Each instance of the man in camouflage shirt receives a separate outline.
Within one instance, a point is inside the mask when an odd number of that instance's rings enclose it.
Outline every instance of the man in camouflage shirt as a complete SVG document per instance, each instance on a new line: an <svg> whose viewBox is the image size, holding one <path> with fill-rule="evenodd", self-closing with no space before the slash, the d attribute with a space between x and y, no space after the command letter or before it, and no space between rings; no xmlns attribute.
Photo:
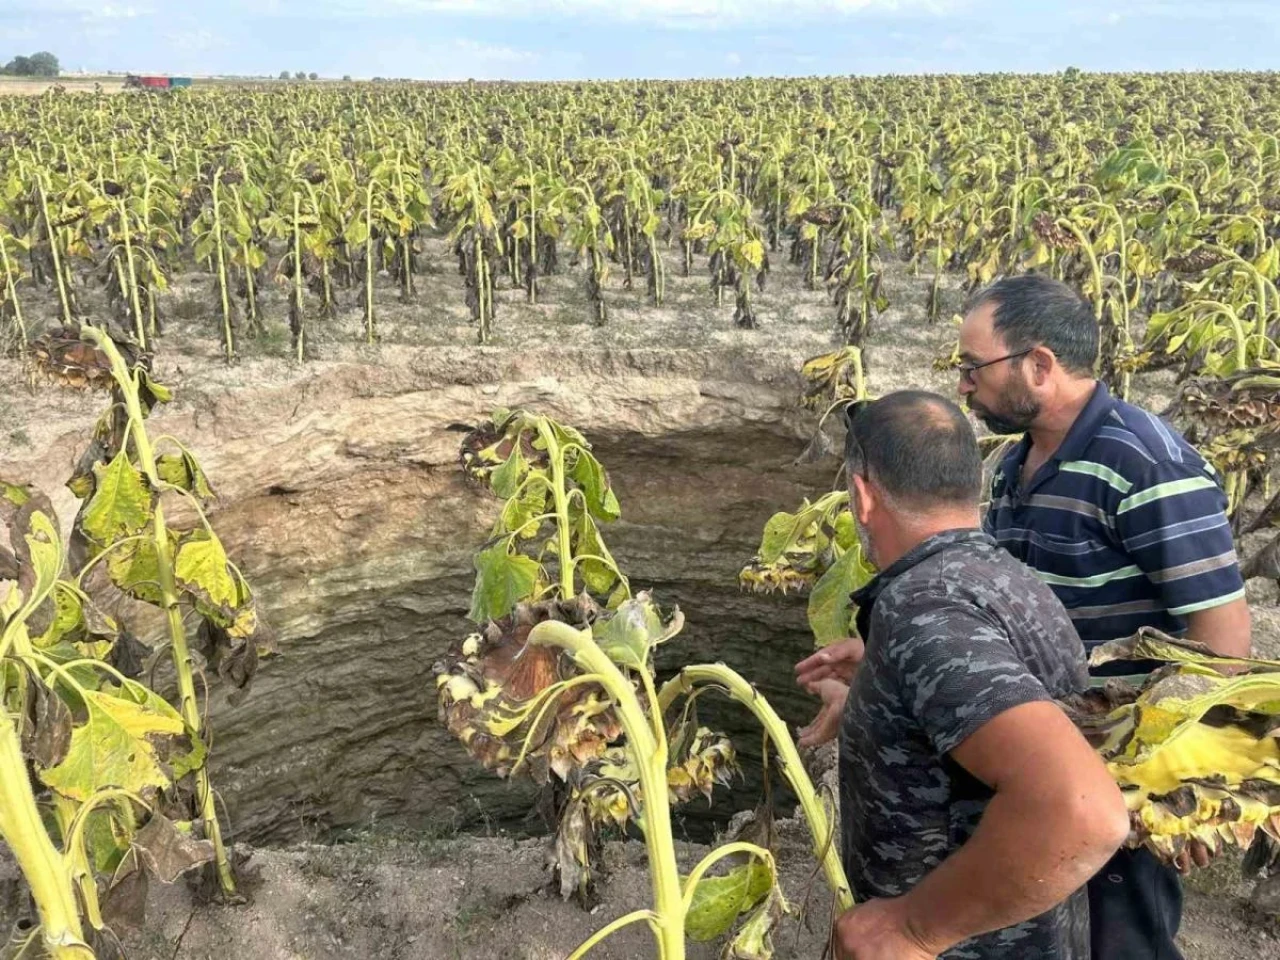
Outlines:
<svg viewBox="0 0 1280 960"><path fill-rule="evenodd" d="M837 678L820 677L811 684L828 706L815 725L830 725L840 710L840 815L844 865L860 905L840 918L836 929L843 957L863 960L1088 960L1088 906L1082 887L1128 835L1128 819L1119 790L1099 759L1053 700L1083 689L1087 682L1082 646L1065 611L1048 588L979 530L981 460L972 431L958 407L933 394L903 391L862 406L850 417L847 458L852 506L868 556L881 572L855 599L865 652L847 687ZM806 741L823 739L811 728Z"/></svg>

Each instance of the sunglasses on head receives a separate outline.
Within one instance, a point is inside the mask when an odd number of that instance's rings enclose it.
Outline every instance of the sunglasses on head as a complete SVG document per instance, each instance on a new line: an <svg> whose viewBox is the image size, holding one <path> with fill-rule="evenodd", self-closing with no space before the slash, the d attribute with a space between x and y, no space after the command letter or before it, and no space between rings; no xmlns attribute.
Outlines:
<svg viewBox="0 0 1280 960"><path fill-rule="evenodd" d="M849 444L857 451L857 462L862 465L858 473L866 478L866 459L856 435L855 424L858 417L873 401L865 398L849 402L842 410Z"/></svg>

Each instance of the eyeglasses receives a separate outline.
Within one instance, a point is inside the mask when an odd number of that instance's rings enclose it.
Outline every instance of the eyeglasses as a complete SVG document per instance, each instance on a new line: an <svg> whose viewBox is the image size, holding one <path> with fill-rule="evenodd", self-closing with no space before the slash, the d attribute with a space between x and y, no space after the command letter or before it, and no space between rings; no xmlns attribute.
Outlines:
<svg viewBox="0 0 1280 960"><path fill-rule="evenodd" d="M958 367L962 380L970 385L977 385L973 374L980 369L1006 360L1015 359L1026 355L1037 348L1033 347L1027 349L978 364L961 363Z"/></svg>

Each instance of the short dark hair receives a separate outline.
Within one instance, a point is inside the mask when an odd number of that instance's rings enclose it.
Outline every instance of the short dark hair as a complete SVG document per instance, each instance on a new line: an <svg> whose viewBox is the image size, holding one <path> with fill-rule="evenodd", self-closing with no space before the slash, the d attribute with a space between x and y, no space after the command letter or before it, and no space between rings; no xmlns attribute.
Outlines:
<svg viewBox="0 0 1280 960"><path fill-rule="evenodd" d="M927 391L903 390L851 408L846 412L847 431L845 456L848 473L867 476L897 503L922 509L978 503L982 482L983 462L972 426L958 406L945 398Z"/></svg>
<svg viewBox="0 0 1280 960"><path fill-rule="evenodd" d="M1013 353L1042 345L1053 351L1064 369L1078 375L1093 375L1099 351L1099 325L1088 303L1068 285L1045 275L1031 273L1002 279L979 291L966 306L966 313L990 303L995 303L994 330L1001 335L1008 350Z"/></svg>

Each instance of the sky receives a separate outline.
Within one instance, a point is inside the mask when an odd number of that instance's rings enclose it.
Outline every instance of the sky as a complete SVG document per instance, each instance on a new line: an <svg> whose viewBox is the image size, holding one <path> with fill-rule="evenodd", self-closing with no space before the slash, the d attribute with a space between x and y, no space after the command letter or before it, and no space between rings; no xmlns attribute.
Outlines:
<svg viewBox="0 0 1280 960"><path fill-rule="evenodd" d="M1090 71L1272 69L1280 67L1280 0L1125 0L768 0L217 0L0 0L0 59L46 49L58 55L65 70L212 75L276 75L282 70L316 72L326 77L515 80L863 75L952 72L1053 72L1073 66Z"/></svg>

